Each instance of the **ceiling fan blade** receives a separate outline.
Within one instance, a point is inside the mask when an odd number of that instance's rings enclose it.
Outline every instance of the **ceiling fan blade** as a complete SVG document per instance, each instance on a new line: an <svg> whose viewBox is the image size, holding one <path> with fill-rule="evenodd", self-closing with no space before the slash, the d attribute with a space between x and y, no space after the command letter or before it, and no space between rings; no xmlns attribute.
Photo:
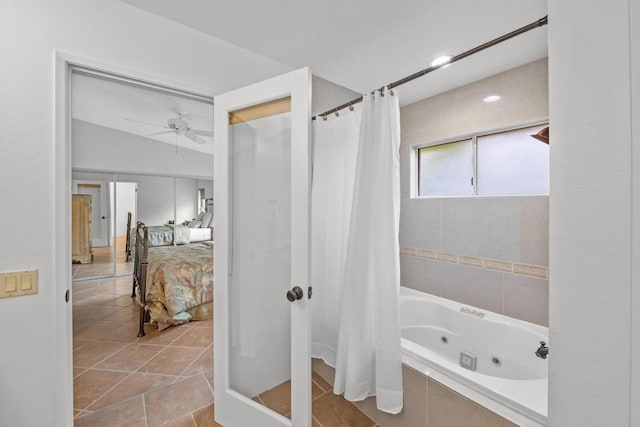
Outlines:
<svg viewBox="0 0 640 427"><path fill-rule="evenodd" d="M195 132L189 129L183 133L183 137L184 136L195 143L200 144L204 144L208 142L205 139L201 138L195 134Z"/></svg>
<svg viewBox="0 0 640 427"><path fill-rule="evenodd" d="M124 118L124 120L140 123L146 124L149 125L166 129L170 129L167 126L149 122L133 119L128 118Z"/></svg>
<svg viewBox="0 0 640 427"><path fill-rule="evenodd" d="M147 136L152 136L166 134L170 133L174 133L177 131L173 130L167 130L169 131L164 131L148 134L144 135Z"/></svg>
<svg viewBox="0 0 640 427"><path fill-rule="evenodd" d="M213 137L213 131L199 130L195 129L191 129L192 132L196 135L202 136Z"/></svg>

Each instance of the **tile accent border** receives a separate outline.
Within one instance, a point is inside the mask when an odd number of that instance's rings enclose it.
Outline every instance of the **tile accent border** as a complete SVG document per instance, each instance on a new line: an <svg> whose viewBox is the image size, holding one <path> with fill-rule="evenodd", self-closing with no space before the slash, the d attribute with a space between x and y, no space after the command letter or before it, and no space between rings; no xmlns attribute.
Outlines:
<svg viewBox="0 0 640 427"><path fill-rule="evenodd" d="M533 265L501 260L489 259L435 251L417 248L404 247L400 246L400 255L411 256L445 262L455 263L469 266L519 275L543 279L548 279L548 267L544 266Z"/></svg>

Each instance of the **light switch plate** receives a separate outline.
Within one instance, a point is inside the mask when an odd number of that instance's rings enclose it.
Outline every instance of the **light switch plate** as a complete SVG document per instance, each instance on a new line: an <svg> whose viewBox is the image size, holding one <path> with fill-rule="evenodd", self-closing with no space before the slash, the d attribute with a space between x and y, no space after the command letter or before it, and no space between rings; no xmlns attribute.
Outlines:
<svg viewBox="0 0 640 427"><path fill-rule="evenodd" d="M0 273L0 298L6 298L10 297L34 294L38 294L38 270L29 270L27 271L21 271Z"/></svg>

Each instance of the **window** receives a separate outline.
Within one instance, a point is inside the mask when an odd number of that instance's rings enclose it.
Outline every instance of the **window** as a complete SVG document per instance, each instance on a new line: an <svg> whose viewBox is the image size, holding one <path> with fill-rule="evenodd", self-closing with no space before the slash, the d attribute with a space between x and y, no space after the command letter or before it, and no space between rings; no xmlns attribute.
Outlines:
<svg viewBox="0 0 640 427"><path fill-rule="evenodd" d="M549 194L549 145L530 137L547 125L542 124L487 134L478 134L453 142L417 148L418 178L418 196L506 195L521 194Z"/></svg>

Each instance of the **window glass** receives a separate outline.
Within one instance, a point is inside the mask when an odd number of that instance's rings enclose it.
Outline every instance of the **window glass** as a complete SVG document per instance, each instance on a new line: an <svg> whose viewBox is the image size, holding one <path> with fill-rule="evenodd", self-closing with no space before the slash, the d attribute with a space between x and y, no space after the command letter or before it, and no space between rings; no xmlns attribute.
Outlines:
<svg viewBox="0 0 640 427"><path fill-rule="evenodd" d="M417 150L418 170L418 196L506 195L525 194L549 194L549 145L531 136L549 125L542 124L486 135L474 135L469 138L455 142L420 148Z"/></svg>
<svg viewBox="0 0 640 427"><path fill-rule="evenodd" d="M473 174L473 150L472 139L419 149L419 196L469 195L473 195L473 187L471 181Z"/></svg>
<svg viewBox="0 0 640 427"><path fill-rule="evenodd" d="M530 127L484 136L477 137L477 195L537 194L549 194L549 145L530 137L546 126L545 125Z"/></svg>

